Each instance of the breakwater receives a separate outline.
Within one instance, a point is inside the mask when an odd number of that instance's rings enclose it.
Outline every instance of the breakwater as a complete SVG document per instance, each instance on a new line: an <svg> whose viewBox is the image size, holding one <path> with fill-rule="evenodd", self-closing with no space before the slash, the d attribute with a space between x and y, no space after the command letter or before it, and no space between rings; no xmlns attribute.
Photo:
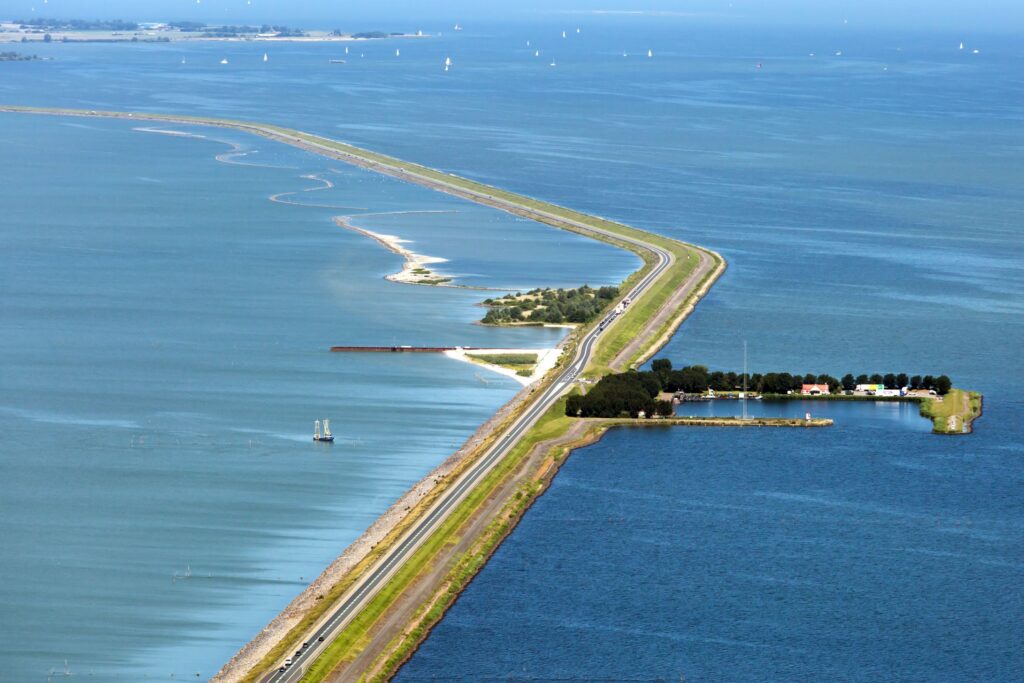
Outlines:
<svg viewBox="0 0 1024 683"><path fill-rule="evenodd" d="M465 351L491 351L495 349L475 347L423 347L404 345L396 346L334 346L330 347L330 352L383 353L441 353L460 350Z"/></svg>

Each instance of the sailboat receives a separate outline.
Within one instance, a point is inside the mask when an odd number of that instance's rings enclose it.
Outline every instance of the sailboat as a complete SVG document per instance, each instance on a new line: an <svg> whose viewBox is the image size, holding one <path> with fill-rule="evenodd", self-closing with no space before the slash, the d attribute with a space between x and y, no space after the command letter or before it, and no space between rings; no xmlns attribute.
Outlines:
<svg viewBox="0 0 1024 683"><path fill-rule="evenodd" d="M450 57L446 57L444 64L446 70L452 66L452 61Z"/></svg>
<svg viewBox="0 0 1024 683"><path fill-rule="evenodd" d="M526 46L529 47L531 46L531 41L529 40L526 41Z"/></svg>
<svg viewBox="0 0 1024 683"><path fill-rule="evenodd" d="M220 64L225 65L227 65L229 62L227 58L223 58L220 62Z"/></svg>
<svg viewBox="0 0 1024 683"><path fill-rule="evenodd" d="M652 49L649 49L647 52L647 56L648 58L652 58L653 57L653 53Z"/></svg>
<svg viewBox="0 0 1024 683"><path fill-rule="evenodd" d="M320 420L315 421L313 440L317 442L334 442L334 437L330 431L329 420L325 418L323 421L323 433L321 433Z"/></svg>
<svg viewBox="0 0 1024 683"><path fill-rule="evenodd" d="M347 55L349 54L349 48L346 46L344 49L344 54Z"/></svg>
<svg viewBox="0 0 1024 683"><path fill-rule="evenodd" d="M540 52L541 51L537 50L535 52L535 57L539 57L540 56Z"/></svg>
<svg viewBox="0 0 1024 683"><path fill-rule="evenodd" d="M556 63L554 59L553 59L550 64L550 67L556 67Z"/></svg>
<svg viewBox="0 0 1024 683"><path fill-rule="evenodd" d="M462 29L461 25L457 23L456 23L453 28L454 31L461 31Z"/></svg>
<svg viewBox="0 0 1024 683"><path fill-rule="evenodd" d="M181 59L181 64L186 64L186 59L184 58Z"/></svg>
<svg viewBox="0 0 1024 683"><path fill-rule="evenodd" d="M562 38L566 38L567 36L566 32L564 31L562 31L561 36Z"/></svg>
<svg viewBox="0 0 1024 683"><path fill-rule="evenodd" d="M395 51L395 55L396 57L400 57L400 49L396 49Z"/></svg>
<svg viewBox="0 0 1024 683"><path fill-rule="evenodd" d="M959 50L964 50L965 48L964 43L961 41L959 44Z"/></svg>
<svg viewBox="0 0 1024 683"><path fill-rule="evenodd" d="M264 63L268 62L269 58L267 53L264 53L263 57L263 61Z"/></svg>

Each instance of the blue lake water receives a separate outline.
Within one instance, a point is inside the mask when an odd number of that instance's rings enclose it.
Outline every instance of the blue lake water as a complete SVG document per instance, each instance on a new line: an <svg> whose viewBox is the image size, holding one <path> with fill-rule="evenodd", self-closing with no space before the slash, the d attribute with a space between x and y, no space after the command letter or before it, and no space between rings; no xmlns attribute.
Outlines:
<svg viewBox="0 0 1024 683"><path fill-rule="evenodd" d="M980 54L955 49L962 35L846 30L724 29L695 19L585 18L581 33L561 40L562 22L479 26L421 42L363 44L345 65L329 65L337 45L276 45L263 65L261 45L32 45L56 61L2 64L0 102L175 112L270 121L342 139L716 248L731 267L664 352L675 361L737 371L746 339L752 371L949 373L957 384L986 392L986 415L971 438L935 438L915 413L848 405L832 430L618 431L576 456L401 675L474 680L484 675L689 679L1013 680L1022 667L1022 403L1016 390L1024 344L1024 88L1021 45L1013 36L971 36ZM478 286L514 287L620 278L636 261L574 237L226 131L204 132L256 152L233 160L286 168L240 167L212 161L225 144L136 132L127 123L0 116L1 331L4 462L1 658L24 679L63 662L110 680L213 671L414 480L446 455L515 389L501 380L484 387L471 368L438 358L383 359L324 356L332 342L550 344L556 333L472 327L481 293L397 286L382 280L401 260L329 221L339 213L390 213L358 219L365 227L411 239L417 252L451 259L438 268ZM309 419L330 414L342 436L330 456L307 446ZM273 205L267 196L321 186L307 174L328 178L336 187L289 198L341 209ZM171 583L190 564L194 580Z"/></svg>

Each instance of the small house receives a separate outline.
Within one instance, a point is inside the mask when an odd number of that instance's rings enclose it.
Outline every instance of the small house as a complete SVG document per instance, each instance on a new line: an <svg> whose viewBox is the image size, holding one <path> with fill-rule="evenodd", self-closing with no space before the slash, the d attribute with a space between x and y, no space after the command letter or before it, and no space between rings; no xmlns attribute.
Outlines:
<svg viewBox="0 0 1024 683"><path fill-rule="evenodd" d="M827 384L803 384L801 390L801 395L818 395L831 393Z"/></svg>

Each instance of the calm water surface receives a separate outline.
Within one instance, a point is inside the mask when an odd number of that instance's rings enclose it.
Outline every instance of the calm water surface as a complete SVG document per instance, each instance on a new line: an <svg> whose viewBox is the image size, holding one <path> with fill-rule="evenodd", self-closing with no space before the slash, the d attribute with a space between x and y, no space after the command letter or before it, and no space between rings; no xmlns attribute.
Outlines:
<svg viewBox="0 0 1024 683"><path fill-rule="evenodd" d="M728 29L688 19L583 19L579 36L560 20L510 26L467 26L464 32L404 45L367 44L342 67L328 64L337 46L279 46L263 65L261 45L33 45L57 61L4 64L0 100L25 104L177 112L269 121L318 132L713 247L729 259L730 269L665 351L677 362L739 370L746 338L752 371L949 373L958 384L986 392L986 416L969 439L934 438L918 416L856 406L829 431L620 431L576 456L408 667L402 677L653 678L716 680L1015 680L1024 666L1021 404L1016 388L1024 342L1024 88L1020 42L1012 36L971 36L981 53L959 52L960 35ZM2 306L4 469L9 484L3 499L3 657L27 677L69 660L108 678L213 670L414 479L439 460L514 389L438 358L390 362L323 357L323 346L346 341L484 343L496 333L465 325L479 315L474 292L399 288L379 278L397 269L398 258L330 224L338 212L459 211L362 217L366 227L414 239L416 251L452 259L442 267L470 284L501 287L575 283L595 271L614 281L635 262L522 223L223 131L213 132L259 151L236 159L292 169L239 168L209 161L225 145L133 132L125 124L4 117L0 121L4 240ZM309 417L331 413L343 438L330 455L307 448ZM327 209L268 204L267 195L319 186L309 173L338 182L334 189L291 196ZM545 343L535 330L501 333L502 344ZM172 582L191 563L193 579Z"/></svg>

